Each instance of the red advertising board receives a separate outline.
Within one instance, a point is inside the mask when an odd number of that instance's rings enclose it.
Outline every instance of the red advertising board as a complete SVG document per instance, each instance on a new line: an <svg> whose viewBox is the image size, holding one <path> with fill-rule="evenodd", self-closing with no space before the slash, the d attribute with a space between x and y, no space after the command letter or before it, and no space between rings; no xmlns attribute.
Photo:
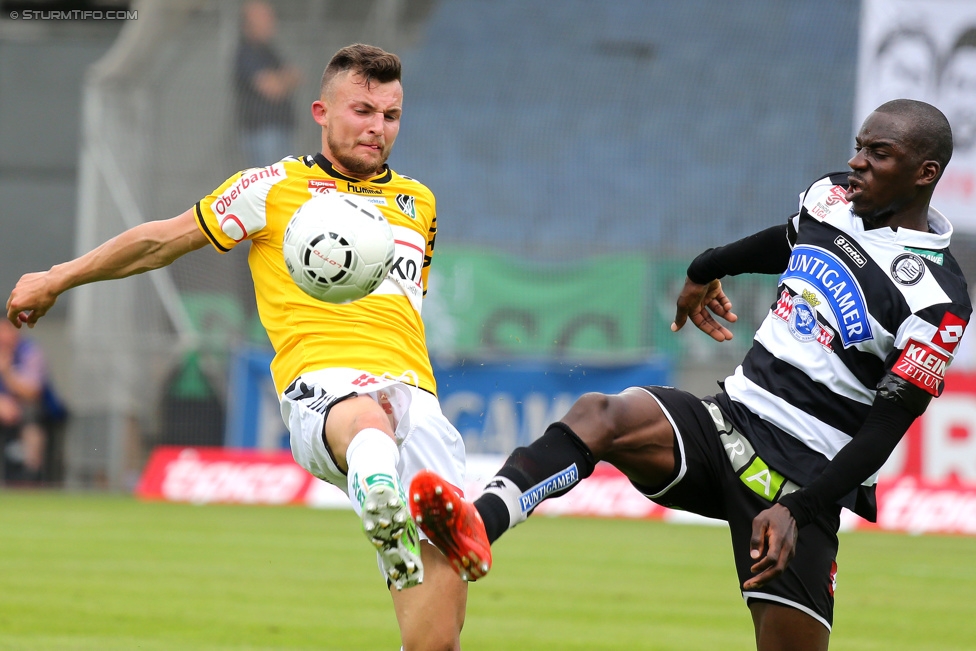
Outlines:
<svg viewBox="0 0 976 651"><path fill-rule="evenodd" d="M136 495L145 499L197 503L291 504L304 503L314 478L295 463L289 452L274 452L268 453L251 450L235 450L220 448L190 448L161 446L154 450L135 489Z"/></svg>
<svg viewBox="0 0 976 651"><path fill-rule="evenodd" d="M976 534L976 374L950 374L945 393L931 403L927 411L913 426L879 475L879 522L874 526L848 513L844 520L847 528L874 527L895 531ZM338 489L314 478L294 463L288 451L265 452L232 449L160 447L155 450L135 491L142 498L196 503L305 504L310 506L350 508L348 500ZM592 475L565 496L544 502L537 510L538 514L695 520L692 516L657 506L638 493L621 473L607 464L600 464ZM475 496L505 459L500 455L469 455L466 490L470 498Z"/></svg>

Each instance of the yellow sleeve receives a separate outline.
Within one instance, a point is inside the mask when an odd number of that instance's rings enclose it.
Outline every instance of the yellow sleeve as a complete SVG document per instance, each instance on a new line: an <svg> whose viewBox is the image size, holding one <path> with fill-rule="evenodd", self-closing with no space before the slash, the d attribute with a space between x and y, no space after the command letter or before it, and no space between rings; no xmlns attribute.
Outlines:
<svg viewBox="0 0 976 651"><path fill-rule="evenodd" d="M228 179L209 195L198 202L195 207L198 226L218 251L226 252L244 240L257 238L267 225L266 209L268 196L274 186L286 177L284 164L278 163L267 167L250 169L238 173Z"/></svg>

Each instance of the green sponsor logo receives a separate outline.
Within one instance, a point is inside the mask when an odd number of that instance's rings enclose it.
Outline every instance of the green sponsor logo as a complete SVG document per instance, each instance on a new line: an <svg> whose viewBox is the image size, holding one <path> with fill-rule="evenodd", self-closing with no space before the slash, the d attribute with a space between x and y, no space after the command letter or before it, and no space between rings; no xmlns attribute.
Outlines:
<svg viewBox="0 0 976 651"><path fill-rule="evenodd" d="M438 250L434 257L431 285L434 289L425 300L424 316L433 315L428 321L428 342L457 354L479 354L541 357L583 353L633 352L645 348L644 309L647 302L647 262L640 257L608 256L575 260L571 263L534 263L523 259L481 251L451 252ZM437 306L430 306L434 294Z"/></svg>
<svg viewBox="0 0 976 651"><path fill-rule="evenodd" d="M753 491L768 501L773 501L786 479L783 475L772 469L763 461L757 457L753 462L743 473L740 477L741 481Z"/></svg>
<svg viewBox="0 0 976 651"><path fill-rule="evenodd" d="M905 247L905 250L916 254L938 265L942 266L944 262L944 253L934 251L909 247Z"/></svg>

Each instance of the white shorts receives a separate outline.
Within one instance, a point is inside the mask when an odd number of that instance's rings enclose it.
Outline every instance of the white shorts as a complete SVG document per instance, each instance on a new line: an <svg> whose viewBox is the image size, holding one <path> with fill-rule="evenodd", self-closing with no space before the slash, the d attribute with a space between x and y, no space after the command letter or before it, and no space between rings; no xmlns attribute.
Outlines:
<svg viewBox="0 0 976 651"><path fill-rule="evenodd" d="M348 494L347 476L338 468L323 440L323 428L329 409L338 402L349 397L366 395L391 405L396 439L400 454L397 470L402 484L406 489L416 473L423 469L433 470L459 489L464 489L465 451L461 435L443 414L436 396L398 379L374 375L360 370L344 368L331 368L302 374L280 396L281 415L289 430L291 447L295 461L313 475L338 487ZM358 511L357 500L350 500Z"/></svg>

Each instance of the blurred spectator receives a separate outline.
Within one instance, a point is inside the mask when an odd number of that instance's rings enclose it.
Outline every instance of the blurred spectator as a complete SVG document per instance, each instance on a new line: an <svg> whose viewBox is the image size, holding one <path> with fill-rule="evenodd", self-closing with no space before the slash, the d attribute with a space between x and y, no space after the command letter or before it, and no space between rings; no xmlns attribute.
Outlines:
<svg viewBox="0 0 976 651"><path fill-rule="evenodd" d="M956 155L969 155L976 144L976 26L970 26L959 35L945 59L941 73L940 98L941 106L949 120L952 130Z"/></svg>
<svg viewBox="0 0 976 651"><path fill-rule="evenodd" d="M40 346L34 342L20 336L20 331L4 318L0 324L0 442L3 452L4 480L11 481L36 482L42 480L47 443L47 436L42 421L45 415L45 390L48 384L45 358Z"/></svg>
<svg viewBox="0 0 976 651"><path fill-rule="evenodd" d="M266 2L252 1L242 7L242 33L235 64L235 84L238 109L237 113L241 147L247 167L267 166L292 153L295 118L293 99L294 91L301 81L301 76L297 68L284 62L271 43L276 33L276 17L273 7Z"/></svg>
<svg viewBox="0 0 976 651"><path fill-rule="evenodd" d="M872 96L874 102L882 103L893 99L902 98L931 102L938 75L939 58L937 45L928 31L916 27L895 29L886 35L878 46L876 54L876 71L874 78L876 93Z"/></svg>

